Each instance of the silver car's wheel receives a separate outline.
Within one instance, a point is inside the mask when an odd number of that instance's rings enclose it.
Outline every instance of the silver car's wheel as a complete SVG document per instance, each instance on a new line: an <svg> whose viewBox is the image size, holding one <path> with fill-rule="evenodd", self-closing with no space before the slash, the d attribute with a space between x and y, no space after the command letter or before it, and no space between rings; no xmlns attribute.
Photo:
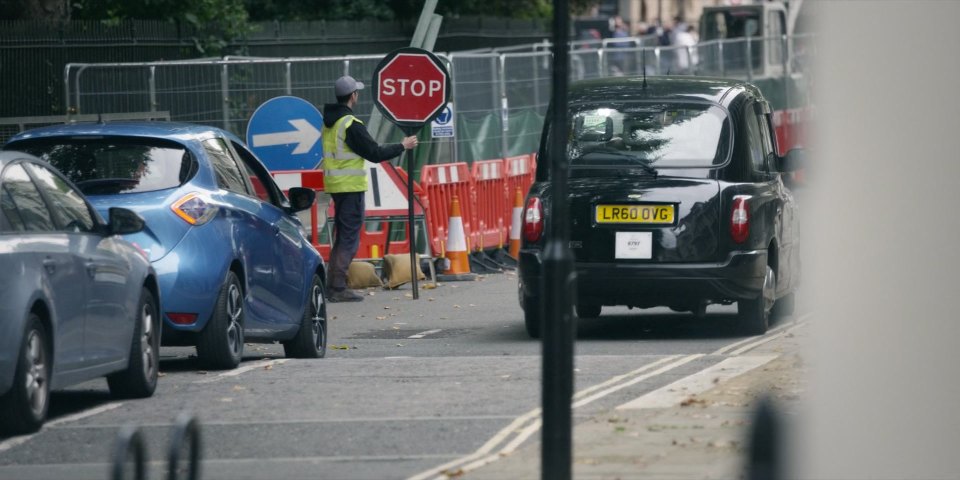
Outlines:
<svg viewBox="0 0 960 480"><path fill-rule="evenodd" d="M109 375L107 379L111 394L119 398L142 398L151 396L156 388L159 372L159 321L157 303L153 293L145 286L142 290L139 306L134 319L135 324L131 344L128 364L125 370Z"/></svg>
<svg viewBox="0 0 960 480"><path fill-rule="evenodd" d="M27 397L31 412L35 416L39 416L46 411L49 394L47 359L46 348L38 331L32 329L26 341L26 355L24 359L27 364L25 379L25 386Z"/></svg>
<svg viewBox="0 0 960 480"><path fill-rule="evenodd" d="M18 434L34 432L42 426L48 411L50 392L51 358L46 330L38 316L32 312L27 320L18 355L12 384L9 390L0 397L0 434Z"/></svg>

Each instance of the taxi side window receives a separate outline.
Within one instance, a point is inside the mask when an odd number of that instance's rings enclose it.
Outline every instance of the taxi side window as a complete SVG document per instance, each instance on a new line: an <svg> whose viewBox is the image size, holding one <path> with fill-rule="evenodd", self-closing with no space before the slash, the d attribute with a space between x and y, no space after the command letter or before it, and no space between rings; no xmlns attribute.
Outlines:
<svg viewBox="0 0 960 480"><path fill-rule="evenodd" d="M227 145L222 138L213 138L203 142L204 148L211 159L216 173L217 182L219 187L232 192L244 195L251 195L244 180L242 172L231 154Z"/></svg>
<svg viewBox="0 0 960 480"><path fill-rule="evenodd" d="M753 172L766 172L763 138L758 121L753 108L747 108L743 117L745 125L745 138L743 139L746 143Z"/></svg>
<svg viewBox="0 0 960 480"><path fill-rule="evenodd" d="M3 232L50 232L55 230L54 224L47 206L35 185L21 165L17 164L7 168L0 183L0 208L7 220L3 226Z"/></svg>
<svg viewBox="0 0 960 480"><path fill-rule="evenodd" d="M70 184L47 168L39 165L27 164L27 168L33 175L37 182L38 187L42 190L51 204L51 209L59 226L58 230L70 232L94 232L95 223L94 218L88 205L79 192L74 189Z"/></svg>

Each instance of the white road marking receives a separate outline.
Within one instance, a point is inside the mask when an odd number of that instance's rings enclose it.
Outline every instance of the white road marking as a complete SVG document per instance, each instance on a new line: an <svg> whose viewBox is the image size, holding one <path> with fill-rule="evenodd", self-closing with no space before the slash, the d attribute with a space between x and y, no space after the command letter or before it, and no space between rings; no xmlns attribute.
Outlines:
<svg viewBox="0 0 960 480"><path fill-rule="evenodd" d="M120 402L113 402L92 409L83 411L56 419L46 423L44 428L50 428L55 426L93 416L119 407L124 403ZM0 453L25 443L41 432L13 438L0 442Z"/></svg>
<svg viewBox="0 0 960 480"><path fill-rule="evenodd" d="M536 408L520 416L496 434L474 453L409 477L407 480L424 480L429 478L443 480L452 477L445 472L455 471L459 474L468 472L494 462L501 458L514 452L520 445L542 427L541 408ZM571 408L579 408L629 386L663 373L704 356L702 353L682 357L675 355L664 358L625 374L614 377L609 380L576 393L573 397L575 401ZM514 434L514 438L507 443L496 453L491 453L498 446Z"/></svg>
<svg viewBox="0 0 960 480"><path fill-rule="evenodd" d="M413 339L418 339L423 338L426 336L438 333L442 331L442 329L433 329L409 336L409 337L406 338Z"/></svg>
<svg viewBox="0 0 960 480"><path fill-rule="evenodd" d="M712 366L618 406L616 410L666 408L679 405L686 399L693 395L699 394L712 388L717 384L738 376L763 365L779 357L779 355L763 355L761 356L741 356L728 358Z"/></svg>
<svg viewBox="0 0 960 480"><path fill-rule="evenodd" d="M215 382L225 378L234 377L253 370L265 368L286 363L289 359L274 359L257 362L241 367L222 373L214 377L191 382L195 384L203 384Z"/></svg>
<svg viewBox="0 0 960 480"><path fill-rule="evenodd" d="M791 329L798 326L805 324L805 321L813 315L813 313L807 313L791 322L777 327L768 331L767 333L760 337L752 337L741 340L725 346L711 353L711 355L725 355L743 345L765 339L768 341L778 337L780 333L787 329Z"/></svg>
<svg viewBox="0 0 960 480"><path fill-rule="evenodd" d="M783 330L772 336L768 337L763 337L751 343L744 345L728 354L735 356L740 355L771 341L778 338L783 337L802 327L807 326L806 322L796 324L785 330Z"/></svg>

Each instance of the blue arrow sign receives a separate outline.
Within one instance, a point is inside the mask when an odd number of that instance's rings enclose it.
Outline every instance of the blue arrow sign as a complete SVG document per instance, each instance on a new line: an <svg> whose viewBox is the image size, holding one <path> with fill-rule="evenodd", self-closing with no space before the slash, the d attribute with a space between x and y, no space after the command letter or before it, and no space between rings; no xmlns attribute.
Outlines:
<svg viewBox="0 0 960 480"><path fill-rule="evenodd" d="M250 118L247 128L247 144L271 171L311 169L317 168L322 160L322 148L321 133L323 125L322 115L312 104L298 97L282 96L273 98L259 106Z"/></svg>

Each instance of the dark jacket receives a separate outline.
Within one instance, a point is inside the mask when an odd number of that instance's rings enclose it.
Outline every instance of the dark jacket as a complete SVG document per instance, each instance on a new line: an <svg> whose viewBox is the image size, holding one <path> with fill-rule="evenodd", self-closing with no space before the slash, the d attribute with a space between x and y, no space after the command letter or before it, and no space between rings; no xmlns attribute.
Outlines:
<svg viewBox="0 0 960 480"><path fill-rule="evenodd" d="M405 150L401 143L378 145L361 122L355 121L346 129L346 143L349 148L358 155L371 162L382 162L398 156ZM325 104L323 111L324 124L328 128L332 128L338 120L347 115L353 115L352 109L343 104Z"/></svg>

